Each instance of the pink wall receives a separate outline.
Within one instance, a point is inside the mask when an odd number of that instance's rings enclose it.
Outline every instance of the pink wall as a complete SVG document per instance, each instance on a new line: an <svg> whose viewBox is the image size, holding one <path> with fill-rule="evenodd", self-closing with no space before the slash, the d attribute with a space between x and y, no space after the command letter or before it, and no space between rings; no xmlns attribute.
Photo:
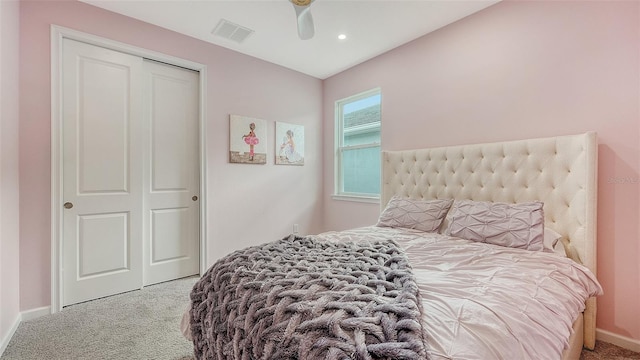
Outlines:
<svg viewBox="0 0 640 360"><path fill-rule="evenodd" d="M210 263L232 250L248 245L277 239L291 232L292 224L299 223L301 232L318 232L321 226L322 164L321 160L322 82L314 78L161 28L75 1L22 1L20 31L21 55L20 90L20 194L21 198L20 275L21 308L25 310L48 305L50 301L50 195L50 118L50 25L55 24L140 47L205 64L208 72L207 94L208 218L208 258ZM267 166L228 164L228 114L238 114L268 120L269 160ZM275 138L273 120L305 125L305 162L303 166L273 166L273 142Z"/></svg>
<svg viewBox="0 0 640 360"><path fill-rule="evenodd" d="M382 149L404 149L572 134L595 130L599 138L598 250L598 276L605 291L598 304L598 328L640 341L640 229L638 222L640 215L640 81L640 4L636 2L523 1L519 2L503 2L328 79L324 83L325 224L328 229L341 229L375 223L379 210L378 204L353 203L331 200L333 189L333 109L336 100L377 86L381 86L383 97Z"/></svg>
<svg viewBox="0 0 640 360"><path fill-rule="evenodd" d="M9 334L19 317L19 244L18 211L19 207L18 188L18 126L19 120L18 97L19 83L18 72L19 64L18 59L19 41L19 3L12 1L0 1L0 354Z"/></svg>

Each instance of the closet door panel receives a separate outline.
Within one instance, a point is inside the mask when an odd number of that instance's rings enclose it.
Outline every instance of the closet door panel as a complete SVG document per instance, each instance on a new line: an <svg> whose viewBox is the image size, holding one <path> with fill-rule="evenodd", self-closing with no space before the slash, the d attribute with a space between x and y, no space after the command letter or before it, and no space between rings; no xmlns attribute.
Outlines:
<svg viewBox="0 0 640 360"><path fill-rule="evenodd" d="M156 283L199 273L199 120L199 73L192 71L151 61L145 61L145 111L148 127L148 166L145 177L145 215L148 219L148 230L145 236L145 285Z"/></svg>
<svg viewBox="0 0 640 360"><path fill-rule="evenodd" d="M142 284L142 173L142 148L138 140L142 133L140 123L142 118L141 91L141 75L143 63L141 58L71 40L65 39L63 43L62 85L63 99L63 205L63 275L63 306L140 288Z"/></svg>

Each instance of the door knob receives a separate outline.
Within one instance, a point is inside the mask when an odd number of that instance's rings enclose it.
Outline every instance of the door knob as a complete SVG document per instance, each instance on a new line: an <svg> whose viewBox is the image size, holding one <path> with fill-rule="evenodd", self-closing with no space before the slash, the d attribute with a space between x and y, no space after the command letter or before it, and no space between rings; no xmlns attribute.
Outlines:
<svg viewBox="0 0 640 360"><path fill-rule="evenodd" d="M63 203L65 204L63 205L65 209L71 209L73 206L74 205L70 202L65 202L67 203Z"/></svg>
<svg viewBox="0 0 640 360"><path fill-rule="evenodd" d="M197 201L198 200L198 196L195 196L195 194L192 198L193 201Z"/></svg>

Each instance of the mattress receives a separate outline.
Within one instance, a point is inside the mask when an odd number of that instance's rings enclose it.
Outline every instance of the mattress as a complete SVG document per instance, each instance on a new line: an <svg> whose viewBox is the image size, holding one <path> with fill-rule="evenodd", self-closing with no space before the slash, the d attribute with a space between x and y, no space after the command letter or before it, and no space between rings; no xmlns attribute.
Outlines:
<svg viewBox="0 0 640 360"><path fill-rule="evenodd" d="M567 258L550 253L523 250L470 241L438 234L400 228L367 227L344 231L323 233L316 236L327 241L351 241L394 240L406 251L420 290L428 334L431 359L561 359L573 331L572 325L584 309L586 299L601 294L602 290L595 277L587 268Z"/></svg>

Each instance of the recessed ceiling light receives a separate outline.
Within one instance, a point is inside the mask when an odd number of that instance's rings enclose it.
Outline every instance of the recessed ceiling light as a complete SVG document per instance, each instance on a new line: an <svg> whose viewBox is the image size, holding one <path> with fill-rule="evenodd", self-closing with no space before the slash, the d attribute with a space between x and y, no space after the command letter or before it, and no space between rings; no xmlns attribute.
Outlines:
<svg viewBox="0 0 640 360"><path fill-rule="evenodd" d="M338 37L339 40L344 40L348 37L344 34L339 34Z"/></svg>

